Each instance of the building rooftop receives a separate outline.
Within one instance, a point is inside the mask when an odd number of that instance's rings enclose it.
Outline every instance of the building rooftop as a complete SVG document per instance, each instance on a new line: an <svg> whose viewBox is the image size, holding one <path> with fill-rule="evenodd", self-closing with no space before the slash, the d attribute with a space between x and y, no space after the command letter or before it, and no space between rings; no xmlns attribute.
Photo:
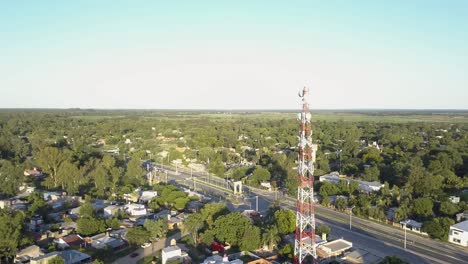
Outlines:
<svg viewBox="0 0 468 264"><path fill-rule="evenodd" d="M325 247L329 248L332 252L342 251L352 247L352 243L342 239L339 239L337 240L323 244L322 246Z"/></svg>
<svg viewBox="0 0 468 264"><path fill-rule="evenodd" d="M41 255L42 253L40 247L36 246L38 245L33 245L28 247L27 247L17 252L17 256L21 256L26 255L33 257L36 257Z"/></svg>
<svg viewBox="0 0 468 264"><path fill-rule="evenodd" d="M65 260L65 263L79 263L85 260L90 259L91 259L90 255L80 252L76 250L65 250L60 253L61 257Z"/></svg>
<svg viewBox="0 0 468 264"><path fill-rule="evenodd" d="M468 232L468 220L465 220L465 221L458 223L454 225L451 226L454 228L459 229L463 231Z"/></svg>
<svg viewBox="0 0 468 264"><path fill-rule="evenodd" d="M48 253L44 255L33 258L32 260L39 261L43 259L46 259L53 256L58 256L59 254L59 252L58 251L54 251L49 253Z"/></svg>
<svg viewBox="0 0 468 264"><path fill-rule="evenodd" d="M420 228L422 227L422 223L416 221L411 219L407 219L409 220L401 221L400 220L400 224L406 224L408 226L417 227L415 228Z"/></svg>
<svg viewBox="0 0 468 264"><path fill-rule="evenodd" d="M162 252L166 254L172 252L176 251L180 251L181 250L179 246L178 248L177 244L176 246L170 246L163 249Z"/></svg>
<svg viewBox="0 0 468 264"><path fill-rule="evenodd" d="M77 246L78 246L84 243L84 241L81 236L74 234L73 235L69 235L62 238L62 240L70 246L74 245Z"/></svg>

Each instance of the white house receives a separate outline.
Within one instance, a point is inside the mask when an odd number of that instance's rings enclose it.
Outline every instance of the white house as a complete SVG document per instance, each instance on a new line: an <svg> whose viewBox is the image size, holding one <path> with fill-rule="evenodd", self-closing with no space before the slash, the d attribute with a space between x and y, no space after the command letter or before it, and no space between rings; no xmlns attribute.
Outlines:
<svg viewBox="0 0 468 264"><path fill-rule="evenodd" d="M327 182L335 184L337 184L342 180L343 180L349 183L353 181L358 182L360 191L367 192L372 192L379 191L385 185L378 182L371 182L359 180L357 180L345 177L340 177L339 173L337 172L332 172L329 174L323 175L319 177L319 181L322 182Z"/></svg>
<svg viewBox="0 0 468 264"><path fill-rule="evenodd" d="M331 172L331 173L324 175L320 176L319 179L320 182L326 182L335 183L339 183L340 180L345 180L344 178L340 178L339 173L337 172Z"/></svg>
<svg viewBox="0 0 468 264"><path fill-rule="evenodd" d="M460 245L466 247L468 247L468 220L461 222L454 225L450 226L449 237L449 242Z"/></svg>
<svg viewBox="0 0 468 264"><path fill-rule="evenodd" d="M140 202L148 202L150 201L157 196L157 191L143 191L141 194L140 199L139 197Z"/></svg>
<svg viewBox="0 0 468 264"><path fill-rule="evenodd" d="M137 216L146 215L147 213L147 211L144 205L140 204L128 204L126 205L125 206L125 211L131 215L133 216Z"/></svg>
<svg viewBox="0 0 468 264"><path fill-rule="evenodd" d="M182 256L182 252L180 248L181 247L175 246L171 246L167 247L162 250L162 264L167 264L165 263L169 260L180 260Z"/></svg>
<svg viewBox="0 0 468 264"><path fill-rule="evenodd" d="M357 181L359 182L359 187L361 191L367 192L371 192L378 191L383 187L384 187L384 184L382 184L379 182L374 181L374 182L361 181Z"/></svg>

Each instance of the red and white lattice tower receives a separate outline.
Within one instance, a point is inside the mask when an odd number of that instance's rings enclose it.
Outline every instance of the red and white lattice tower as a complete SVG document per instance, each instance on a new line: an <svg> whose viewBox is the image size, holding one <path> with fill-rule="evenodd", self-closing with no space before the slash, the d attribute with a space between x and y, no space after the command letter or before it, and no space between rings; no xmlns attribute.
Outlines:
<svg viewBox="0 0 468 264"><path fill-rule="evenodd" d="M315 152L312 141L311 116L307 99L309 92L308 88L305 87L299 95L302 99L302 111L298 116L300 123L299 139L298 172L298 191L297 195L296 228L294 255L295 263L316 263L315 221L314 204L314 191L313 187L314 181L313 175L314 169L313 162L315 159Z"/></svg>

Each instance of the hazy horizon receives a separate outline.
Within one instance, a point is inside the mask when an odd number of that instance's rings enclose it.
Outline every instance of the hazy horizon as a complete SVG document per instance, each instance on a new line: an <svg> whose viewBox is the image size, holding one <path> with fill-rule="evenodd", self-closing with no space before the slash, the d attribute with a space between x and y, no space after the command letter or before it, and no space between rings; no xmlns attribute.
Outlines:
<svg viewBox="0 0 468 264"><path fill-rule="evenodd" d="M240 1L232 2L206 1L188 2L184 1L156 2L140 1L124 2L107 0L103 1L56 2L48 1L12 1L0 3L0 73L0 108L171 109L213 110L276 109L293 110L299 108L297 93L304 86L309 86L311 109L347 109L351 110L402 109L428 110L468 109L468 35L465 30L468 23L468 2L455 0L442 2L430 1L394 1L385 3L372 1L353 2L317 1L299 1L284 3L265 1Z"/></svg>

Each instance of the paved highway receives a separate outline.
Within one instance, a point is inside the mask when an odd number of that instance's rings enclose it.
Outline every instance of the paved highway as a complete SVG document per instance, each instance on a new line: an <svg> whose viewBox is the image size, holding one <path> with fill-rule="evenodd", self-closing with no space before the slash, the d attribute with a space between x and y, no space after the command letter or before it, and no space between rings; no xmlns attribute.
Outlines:
<svg viewBox="0 0 468 264"><path fill-rule="evenodd" d="M412 263L468 263L468 251L464 249L407 232L407 250L403 249L404 231L387 225L377 223L367 220L353 217L352 224L352 230L349 230L349 215L326 208L320 206L316 206L316 217L318 223L323 223L331 227L332 231L331 235L335 237L341 237L353 242L354 247L358 248L362 248L378 256L396 255ZM276 194L275 193L244 186L244 192L250 193L250 197L258 196L259 206L259 212L265 212L270 204L277 198L281 202L284 207L294 210L294 199ZM211 194L215 197L221 197L226 196L226 191L222 189L227 187L225 180L217 177L198 174L193 174L195 181L195 188L203 190ZM179 171L178 175L168 170L169 178L183 185L193 187L194 182L189 173ZM255 199L246 199L246 204L238 206L228 203L230 209L239 211L250 208L255 209ZM206 183L202 180L210 180Z"/></svg>

